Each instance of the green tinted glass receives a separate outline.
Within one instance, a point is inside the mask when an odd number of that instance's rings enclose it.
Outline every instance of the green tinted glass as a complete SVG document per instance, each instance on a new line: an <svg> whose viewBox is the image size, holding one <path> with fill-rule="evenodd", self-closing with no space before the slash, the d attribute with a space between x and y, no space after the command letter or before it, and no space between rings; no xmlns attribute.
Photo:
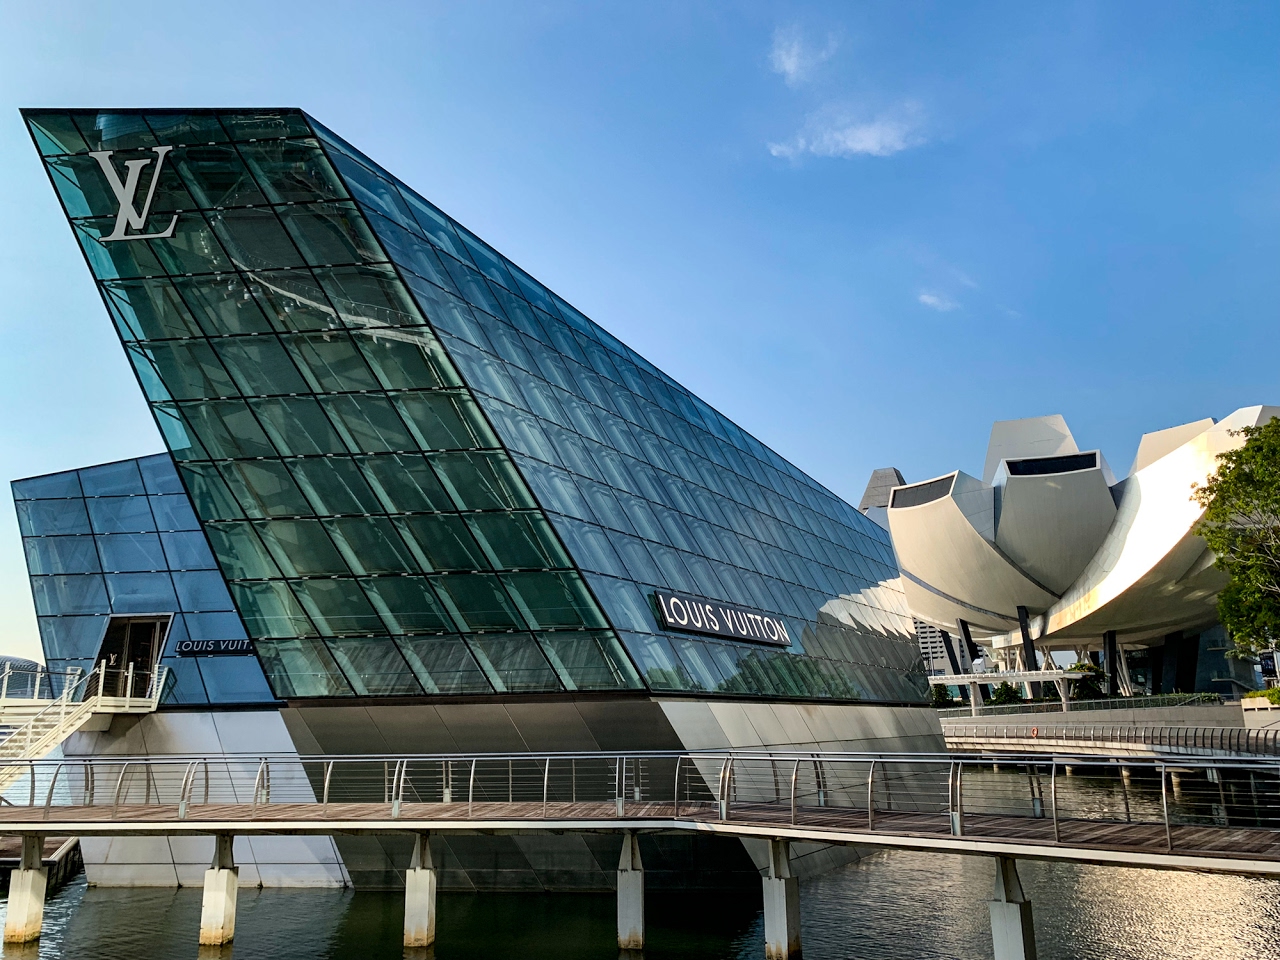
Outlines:
<svg viewBox="0 0 1280 960"><path fill-rule="evenodd" d="M284 208L280 216L307 263L313 266L371 263L385 260L382 250L355 205L346 201Z"/></svg>
<svg viewBox="0 0 1280 960"><path fill-rule="evenodd" d="M572 566L547 523L538 513L494 513L474 514L467 517L468 524L498 569L519 569Z"/></svg>
<svg viewBox="0 0 1280 960"><path fill-rule="evenodd" d="M455 509L454 505L427 462L421 455L405 454L386 455L356 458L383 506L389 512L423 512Z"/></svg>
<svg viewBox="0 0 1280 960"><path fill-rule="evenodd" d="M252 271L248 273L250 290L260 303L265 313L279 330L315 330L336 329L340 326L337 314L310 272L306 270Z"/></svg>
<svg viewBox="0 0 1280 960"><path fill-rule="evenodd" d="M238 150L273 203L303 202L346 198L346 191L326 160L317 143L311 140L277 140L241 144Z"/></svg>
<svg viewBox="0 0 1280 960"><path fill-rule="evenodd" d="M348 574L348 568L319 521L315 520L275 520L256 522L254 526L286 577Z"/></svg>
<svg viewBox="0 0 1280 960"><path fill-rule="evenodd" d="M290 590L287 584L281 581L267 582L242 582L232 581L228 585L237 608L250 636L255 638L315 636L316 631Z"/></svg>
<svg viewBox="0 0 1280 960"><path fill-rule="evenodd" d="M321 641L309 640L259 640L255 645L268 680L277 697L319 697L350 696L352 691L345 677L330 653Z"/></svg>
<svg viewBox="0 0 1280 960"><path fill-rule="evenodd" d="M207 209L265 204L265 200L234 147L227 145L199 145L173 151L172 158L175 168L180 172L197 205Z"/></svg>
<svg viewBox="0 0 1280 960"><path fill-rule="evenodd" d="M454 637L446 639L402 638L396 640L407 661L427 692L431 694L462 694L491 693L493 689L461 638Z"/></svg>
<svg viewBox="0 0 1280 960"><path fill-rule="evenodd" d="M358 574L416 573L421 570L412 552L398 534L391 520L383 517L356 517L322 521L350 569Z"/></svg>
<svg viewBox="0 0 1280 960"><path fill-rule="evenodd" d="M292 582L293 589L322 636L337 636L381 633L385 627L357 582L353 580L324 578Z"/></svg>
<svg viewBox="0 0 1280 960"><path fill-rule="evenodd" d="M532 627L544 629L583 627L605 628L609 626L575 573L529 572L504 574L500 578Z"/></svg>
<svg viewBox="0 0 1280 960"><path fill-rule="evenodd" d="M350 337L340 332L290 335L284 338L290 352L306 375L310 389L318 393L375 390L379 385Z"/></svg>
<svg viewBox="0 0 1280 960"><path fill-rule="evenodd" d="M492 630L524 627L523 621L510 599L495 576L480 574L456 574L433 578L433 584L448 607L451 615L469 630Z"/></svg>
<svg viewBox="0 0 1280 960"><path fill-rule="evenodd" d="M118 281L103 285L107 303L123 336L130 340L145 340L192 337L201 335L201 330L195 318L184 303L176 287L169 280L140 280L136 281Z"/></svg>
<svg viewBox="0 0 1280 960"><path fill-rule="evenodd" d="M263 459L220 464L222 476L246 517L306 516L312 513L309 505L292 479L284 464L279 461Z"/></svg>
<svg viewBox="0 0 1280 960"><path fill-rule="evenodd" d="M355 462L349 458L324 457L292 460L288 465L297 483L318 515L366 514L380 512L383 508Z"/></svg>
<svg viewBox="0 0 1280 960"><path fill-rule="evenodd" d="M203 521L240 518L245 515L243 508L231 494L220 474L217 465L209 463L191 463L180 465L178 469L182 477L184 486L189 493L196 513Z"/></svg>
<svg viewBox="0 0 1280 960"><path fill-rule="evenodd" d="M484 453L451 453L447 454L433 454L429 458L445 487L456 502L459 509L483 510L509 508L532 508L536 506L527 488L505 455Z"/></svg>
<svg viewBox="0 0 1280 960"><path fill-rule="evenodd" d="M478 636L470 639L469 643L477 660L498 692L524 692L553 691L561 689L559 681L537 643L528 635L504 635L500 636Z"/></svg>
<svg viewBox="0 0 1280 960"><path fill-rule="evenodd" d="M267 437L244 401L238 400L184 402L178 406L187 427L202 443L210 459L274 456L275 451Z"/></svg>
<svg viewBox="0 0 1280 960"><path fill-rule="evenodd" d="M498 441L489 429L471 398L461 392L441 392L396 394L395 405L402 411L424 450L456 450L498 446Z"/></svg>
<svg viewBox="0 0 1280 960"><path fill-rule="evenodd" d="M328 646L358 696L420 695L423 691L395 644L389 639L330 639Z"/></svg>
<svg viewBox="0 0 1280 960"><path fill-rule="evenodd" d="M316 271L326 292L348 328L355 330L373 327L397 327L421 325L425 322L420 312L390 265L347 266Z"/></svg>
<svg viewBox="0 0 1280 960"><path fill-rule="evenodd" d="M212 341L212 345L243 392L251 396L268 396L293 394L307 392L307 384L275 336L254 336L248 337L220 338Z"/></svg>
<svg viewBox="0 0 1280 960"><path fill-rule="evenodd" d="M206 335L213 336L228 334L255 333L273 329L256 301L238 277L229 276L198 278L176 278L173 283Z"/></svg>
<svg viewBox="0 0 1280 960"><path fill-rule="evenodd" d="M640 689L643 684L617 639L609 633L590 633L559 632L542 634L538 638L544 651L568 690Z"/></svg>
<svg viewBox="0 0 1280 960"><path fill-rule="evenodd" d="M406 538L414 547L420 561L426 570L445 571L484 570L491 567L469 530L464 519L458 515L432 514L397 518L395 522L404 532Z"/></svg>
<svg viewBox="0 0 1280 960"><path fill-rule="evenodd" d="M320 401L344 431L344 435L353 452L371 453L412 450L418 446L394 408L384 396L359 395L323 396Z"/></svg>
<svg viewBox="0 0 1280 960"><path fill-rule="evenodd" d="M304 455L348 452L346 446L317 401L308 397L282 398L250 401L251 406L282 455Z"/></svg>
<svg viewBox="0 0 1280 960"><path fill-rule="evenodd" d="M279 571L252 526L245 522L216 522L206 524L205 529L212 549L220 567L226 577L230 579L267 579L279 576Z"/></svg>
<svg viewBox="0 0 1280 960"><path fill-rule="evenodd" d="M459 385L460 381L435 337L423 327L410 330L372 330L356 332L355 339L383 387L390 389L424 389Z"/></svg>
<svg viewBox="0 0 1280 960"><path fill-rule="evenodd" d="M434 634L457 629L432 589L427 579L422 577L393 576L365 579L362 584L371 602L383 619L387 630L397 635L412 634Z"/></svg>

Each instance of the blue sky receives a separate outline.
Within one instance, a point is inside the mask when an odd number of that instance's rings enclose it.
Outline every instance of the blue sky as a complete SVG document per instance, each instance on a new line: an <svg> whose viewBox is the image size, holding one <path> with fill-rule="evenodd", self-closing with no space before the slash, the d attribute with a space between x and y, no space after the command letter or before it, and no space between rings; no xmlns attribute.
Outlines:
<svg viewBox="0 0 1280 960"><path fill-rule="evenodd" d="M1264 3L639 3L230 3L6 3L0 28L0 481L153 452L162 446L16 111L19 106L301 106L362 148L687 386L855 504L873 467L896 464L911 481L959 468L979 473L992 420L1062 412L1083 448L1100 447L1122 475L1143 432L1280 398L1277 330L1280 325L1280 6ZM0 651L35 655L38 646L12 503L0 497Z"/></svg>

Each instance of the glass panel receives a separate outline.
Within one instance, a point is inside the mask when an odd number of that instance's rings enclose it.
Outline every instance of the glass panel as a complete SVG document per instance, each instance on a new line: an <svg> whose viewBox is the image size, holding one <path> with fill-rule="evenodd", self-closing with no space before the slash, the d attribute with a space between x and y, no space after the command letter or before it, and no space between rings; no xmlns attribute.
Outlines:
<svg viewBox="0 0 1280 960"><path fill-rule="evenodd" d="M292 586L300 602L310 615L322 636L381 633L383 624L356 581L343 579L314 579L293 582Z"/></svg>
<svg viewBox="0 0 1280 960"><path fill-rule="evenodd" d="M274 698L256 657L219 657L201 658L198 662L199 669L211 702L216 704L269 702Z"/></svg>
<svg viewBox="0 0 1280 960"><path fill-rule="evenodd" d="M233 334L265 332L272 329L257 302L237 276L232 275L213 278L190 279L176 278L172 282L206 335L213 336Z"/></svg>
<svg viewBox="0 0 1280 960"><path fill-rule="evenodd" d="M418 195L408 190L401 190L402 195L422 230L433 244L456 257L463 258L467 256L449 219L437 209Z"/></svg>
<svg viewBox="0 0 1280 960"><path fill-rule="evenodd" d="M170 238L147 241L154 255L165 267L168 273L175 275L224 272L231 268L231 263L205 219L195 212L178 215L174 233ZM154 216L147 230L166 230L168 221L158 222ZM115 243L112 247L119 247L122 243Z"/></svg>
<svg viewBox="0 0 1280 960"><path fill-rule="evenodd" d="M76 236L95 276L100 279L142 277L163 275L167 272L145 242L116 242L103 245L99 238L112 234L115 224L115 218L101 218L93 220L79 221L75 225ZM148 228L156 226L163 231L165 224L156 224L153 219Z"/></svg>
<svg viewBox="0 0 1280 960"><path fill-rule="evenodd" d="M233 582L228 585L237 609L250 636L255 638L278 637L314 636L316 631L286 584L281 581L268 582ZM257 648L262 653L262 645Z"/></svg>
<svg viewBox="0 0 1280 960"><path fill-rule="evenodd" d="M351 683L356 694L362 696L421 695L423 691L394 643L389 639L359 639L355 640L330 640L328 646Z"/></svg>
<svg viewBox="0 0 1280 960"><path fill-rule="evenodd" d="M298 365L306 374L311 389L319 393L334 391L361 391L378 389L379 386L350 337L340 332L328 332L319 334L285 336L285 342Z"/></svg>
<svg viewBox="0 0 1280 960"><path fill-rule="evenodd" d="M389 631L396 634L438 633L457 629L424 577L380 577L361 581L372 604L382 617Z"/></svg>
<svg viewBox="0 0 1280 960"><path fill-rule="evenodd" d="M451 694L492 693L492 688L461 638L454 637L446 639L398 639L397 643L423 687L431 694Z"/></svg>
<svg viewBox="0 0 1280 960"><path fill-rule="evenodd" d="M243 458L275 455L275 451L243 400L187 402L177 405L185 424L203 445L209 457L214 459ZM264 401L269 404L281 401Z"/></svg>
<svg viewBox="0 0 1280 960"><path fill-rule="evenodd" d="M97 538L103 570L113 572L146 571L159 571L168 569L158 534L146 533L142 534L115 534Z"/></svg>
<svg viewBox="0 0 1280 960"><path fill-rule="evenodd" d="M473 532L492 559L494 566L499 569L562 567L572 566L547 523L538 513L496 514L476 514L467 518Z"/></svg>
<svg viewBox="0 0 1280 960"><path fill-rule="evenodd" d="M34 115L29 115L25 118L34 136L41 154L51 155L82 152L90 149L67 113L43 113Z"/></svg>
<svg viewBox="0 0 1280 960"><path fill-rule="evenodd" d="M245 511L230 493L215 464L185 464L179 467L191 495L192 500L201 517L206 520L229 519L245 516Z"/></svg>
<svg viewBox="0 0 1280 960"><path fill-rule="evenodd" d="M464 519L460 516L435 514L398 518L397 522L409 542L416 547L420 561L427 570L447 571L456 570L487 570L490 565L469 531Z"/></svg>
<svg viewBox="0 0 1280 960"><path fill-rule="evenodd" d="M27 536L90 533L91 529L84 501L78 499L64 500L16 501L16 506L21 534Z"/></svg>
<svg viewBox="0 0 1280 960"><path fill-rule="evenodd" d="M190 146L175 152L173 159L197 205L205 209L259 205L266 202L233 146Z"/></svg>
<svg viewBox="0 0 1280 960"><path fill-rule="evenodd" d="M294 270L273 272L259 271L250 274L251 281L250 288L269 318L282 330L313 330L336 329L340 327L337 315L310 271Z"/></svg>
<svg viewBox="0 0 1280 960"><path fill-rule="evenodd" d="M29 575L95 573L101 570L93 536L64 536L60 537L23 538Z"/></svg>
<svg viewBox="0 0 1280 960"><path fill-rule="evenodd" d="M388 455L357 458L377 495L388 512L422 512L454 509L454 505L425 459L419 455Z"/></svg>
<svg viewBox="0 0 1280 960"><path fill-rule="evenodd" d="M345 198L347 194L316 142L309 140L286 140L243 144L238 148L272 202L281 203Z"/></svg>
<svg viewBox="0 0 1280 960"><path fill-rule="evenodd" d="M356 200L373 208L378 212L406 226L414 224L412 216L394 186L340 151L334 151L332 155L333 164L351 189Z"/></svg>
<svg viewBox="0 0 1280 960"><path fill-rule="evenodd" d="M248 270L297 267L306 263L285 232L271 208L219 210L208 214L214 229L237 267Z"/></svg>
<svg viewBox="0 0 1280 960"><path fill-rule="evenodd" d="M146 496L122 497L96 498L86 501L95 533L140 532L153 532L156 528Z"/></svg>
<svg viewBox="0 0 1280 960"><path fill-rule="evenodd" d="M114 281L103 286L106 302L124 338L130 340L175 338L200 336L200 328L169 280L146 280L142 281Z"/></svg>
<svg viewBox="0 0 1280 960"><path fill-rule="evenodd" d="M222 570L229 579L262 579L278 577L279 572L266 549L250 524L241 522L219 522L207 524L206 531L211 547Z"/></svg>
<svg viewBox="0 0 1280 960"><path fill-rule="evenodd" d="M498 446L498 442L483 420L470 397L460 393L440 392L436 393L409 393L396 395L395 402L419 437L424 449L435 450L466 449Z"/></svg>
<svg viewBox="0 0 1280 960"><path fill-rule="evenodd" d="M311 137L311 131L304 117L297 111L256 111L252 112L224 113L218 115L233 140L269 139L298 137Z"/></svg>
<svg viewBox="0 0 1280 960"><path fill-rule="evenodd" d="M241 507L241 515L259 517L290 516L306 516L311 514L310 506L296 486L284 464L273 460L254 460L222 464L222 474Z"/></svg>
<svg viewBox="0 0 1280 960"><path fill-rule="evenodd" d="M460 380L438 341L429 331L424 328L412 330L373 330L357 333L355 339L383 386L389 389L424 389L462 385Z"/></svg>
<svg viewBox="0 0 1280 960"><path fill-rule="evenodd" d="M308 392L309 386L290 359L281 343L273 336L254 336L216 339L212 344L239 387L247 395L265 396L294 394Z"/></svg>
<svg viewBox="0 0 1280 960"><path fill-rule="evenodd" d="M94 658L99 648L108 619L104 614L99 616L45 617L39 618L40 635L46 658L50 661L67 658Z"/></svg>
<svg viewBox="0 0 1280 960"><path fill-rule="evenodd" d="M280 453L284 455L303 455L347 452L346 446L316 400L304 396L250 401L251 407L260 418Z"/></svg>
<svg viewBox="0 0 1280 960"><path fill-rule="evenodd" d="M209 612L207 613L188 613L184 615L190 638L198 640L207 639L225 640L245 639L247 634L237 614L233 612ZM230 610L229 598L225 610Z"/></svg>
<svg viewBox="0 0 1280 960"><path fill-rule="evenodd" d="M136 461L130 460L79 470L81 486L86 497L135 495L144 493L142 478Z"/></svg>
<svg viewBox="0 0 1280 960"><path fill-rule="evenodd" d="M80 497L82 493L77 472L73 470L55 474L15 481L11 485L13 495L16 500Z"/></svg>
<svg viewBox="0 0 1280 960"><path fill-rule="evenodd" d="M172 341L129 346L130 357L136 368L146 363L154 366L169 396L156 398L182 400L236 396L238 391L208 344L201 340L191 341Z"/></svg>
<svg viewBox="0 0 1280 960"><path fill-rule="evenodd" d="M397 533L390 519L379 517L360 517L322 521L351 570L359 574L418 573L420 569L411 552Z"/></svg>
<svg viewBox="0 0 1280 960"><path fill-rule="evenodd" d="M205 144L226 141L228 137L215 115L209 114L186 114L166 113L146 116L148 124L161 143L172 144Z"/></svg>
<svg viewBox="0 0 1280 960"><path fill-rule="evenodd" d="M540 634L538 640L568 690L641 689L643 684L617 639L609 634L565 633Z"/></svg>
<svg viewBox="0 0 1280 960"><path fill-rule="evenodd" d="M460 509L474 509L529 508L537 506L510 461L504 455L481 453L433 454L429 459L438 472L441 480Z"/></svg>
<svg viewBox="0 0 1280 960"><path fill-rule="evenodd" d="M321 401L343 428L352 451L371 453L412 450L418 447L394 409L384 396L358 396L348 395L324 397Z"/></svg>
<svg viewBox="0 0 1280 960"><path fill-rule="evenodd" d="M536 642L528 635L505 636L476 636L469 641L476 658L498 692L520 692L553 691L561 689L559 681Z"/></svg>
<svg viewBox="0 0 1280 960"><path fill-rule="evenodd" d="M484 630L518 628L524 625L514 606L495 576L479 574L454 574L433 579L433 584L450 608L451 614L470 630Z"/></svg>
<svg viewBox="0 0 1280 960"><path fill-rule="evenodd" d="M501 579L533 628L570 628L579 626L605 628L610 626L600 613L577 575L571 573L532 572L501 575Z"/></svg>
<svg viewBox="0 0 1280 960"><path fill-rule="evenodd" d="M290 460L288 466L317 515L366 514L380 512L382 507L354 460L345 458L326 457Z"/></svg>
<svg viewBox="0 0 1280 960"><path fill-rule="evenodd" d="M217 571L199 571L175 572L171 575L179 600L179 609L192 612L219 611L231 610L232 605L225 583Z"/></svg>
<svg viewBox="0 0 1280 960"><path fill-rule="evenodd" d="M132 573L128 574L108 574L104 575L112 613L149 613L176 612L178 607L169 573Z"/></svg>
<svg viewBox="0 0 1280 960"><path fill-rule="evenodd" d="M123 150L132 148L153 146L156 142L142 116L135 114L119 114L107 112L77 112L72 114L80 133L91 150Z"/></svg>
<svg viewBox="0 0 1280 960"><path fill-rule="evenodd" d="M166 532L159 535L161 540L169 569L174 570L188 570L211 569L216 565L203 533L199 531L183 531L181 532Z"/></svg>
<svg viewBox="0 0 1280 960"><path fill-rule="evenodd" d="M318 697L351 695L350 686L327 648L320 641L306 640L270 640L257 642L255 646L261 660L268 681L277 697Z"/></svg>
<svg viewBox="0 0 1280 960"><path fill-rule="evenodd" d="M338 267L319 271L320 280L330 299L337 308L344 323L351 329L392 326L396 327L422 325L424 319L391 266Z"/></svg>
<svg viewBox="0 0 1280 960"><path fill-rule="evenodd" d="M281 210L281 218L309 264L316 266L382 261L386 259L373 235L355 205L350 203L325 203Z"/></svg>
<svg viewBox="0 0 1280 960"><path fill-rule="evenodd" d="M63 576L32 577L31 582L37 615L66 614L80 614L104 612L109 609L103 577L99 575Z"/></svg>
<svg viewBox="0 0 1280 960"><path fill-rule="evenodd" d="M254 526L286 577L335 575L349 573L348 568L318 520L273 520L255 522Z"/></svg>

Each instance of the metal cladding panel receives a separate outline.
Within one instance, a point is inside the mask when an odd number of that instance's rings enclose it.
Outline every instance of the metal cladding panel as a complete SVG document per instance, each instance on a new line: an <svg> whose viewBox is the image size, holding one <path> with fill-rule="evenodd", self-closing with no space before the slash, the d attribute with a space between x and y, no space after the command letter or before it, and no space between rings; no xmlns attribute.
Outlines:
<svg viewBox="0 0 1280 960"><path fill-rule="evenodd" d="M885 532L668 378L438 209L298 110L28 112L24 113L242 615L278 694L289 697L396 696L649 689L781 698L922 701L926 690L909 619L887 609L871 630L823 611L834 600L897 587ZM788 653L667 634L655 625L650 594L655 587L748 606L787 618L798 641Z"/></svg>

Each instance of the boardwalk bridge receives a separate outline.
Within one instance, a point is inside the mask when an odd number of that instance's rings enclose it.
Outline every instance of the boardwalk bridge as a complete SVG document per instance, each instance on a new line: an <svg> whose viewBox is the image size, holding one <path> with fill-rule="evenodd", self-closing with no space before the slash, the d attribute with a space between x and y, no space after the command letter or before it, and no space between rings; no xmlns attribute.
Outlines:
<svg viewBox="0 0 1280 960"><path fill-rule="evenodd" d="M990 857L996 877L990 911L997 960L1035 956L1031 909L1018 880L1016 860L1031 859L1280 877L1280 760L1206 758L1124 758L1094 755L762 753L758 752L641 753L611 755L562 753L423 756L257 756L105 758L0 762L7 788L0 809L0 834L22 838L24 859L12 877L6 941L38 938L45 893L39 853L45 836L216 836L214 860L205 874L200 943L226 944L234 934L237 875L232 842L235 836L273 834L400 834L418 838L406 874L405 945L424 948L434 941L436 876L428 838L434 833L609 832L624 836L617 883L619 946L635 950L644 944L644 872L637 836L646 833L703 833L745 838L768 856L763 874L767 957L786 958L799 953L799 890L791 869L790 844L800 842L914 850Z"/></svg>

